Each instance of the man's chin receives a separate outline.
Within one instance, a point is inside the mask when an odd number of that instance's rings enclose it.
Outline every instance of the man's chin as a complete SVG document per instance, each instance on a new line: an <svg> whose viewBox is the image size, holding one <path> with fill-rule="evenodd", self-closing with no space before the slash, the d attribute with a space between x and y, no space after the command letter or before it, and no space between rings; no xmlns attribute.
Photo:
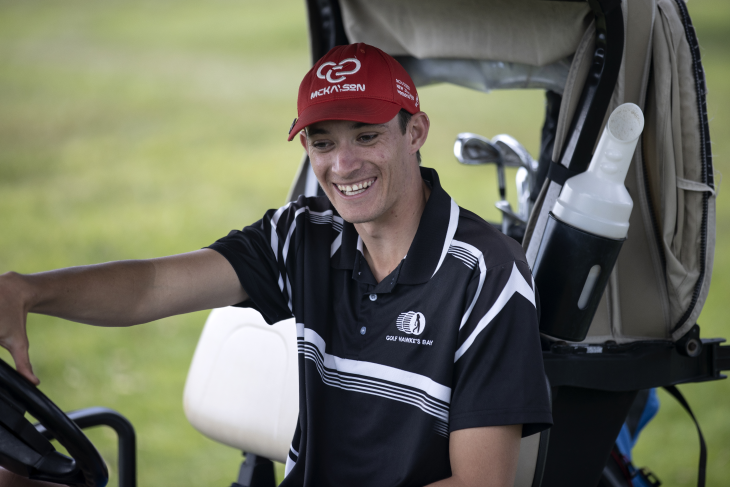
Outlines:
<svg viewBox="0 0 730 487"><path fill-rule="evenodd" d="M353 224L359 224L371 222L375 219L374 217L360 214L344 214L338 210L338 212L343 219L347 222Z"/></svg>
<svg viewBox="0 0 730 487"><path fill-rule="evenodd" d="M378 215L376 211L368 210L364 211L352 208L348 208L347 205L334 205L340 216L347 222L353 224L359 224L371 222L377 219Z"/></svg>
<svg viewBox="0 0 730 487"><path fill-rule="evenodd" d="M366 205L351 204L353 202L338 200L337 195L327 195L340 216L347 222L352 224L365 223L369 222L377 218L377 212L370 208L363 207Z"/></svg>

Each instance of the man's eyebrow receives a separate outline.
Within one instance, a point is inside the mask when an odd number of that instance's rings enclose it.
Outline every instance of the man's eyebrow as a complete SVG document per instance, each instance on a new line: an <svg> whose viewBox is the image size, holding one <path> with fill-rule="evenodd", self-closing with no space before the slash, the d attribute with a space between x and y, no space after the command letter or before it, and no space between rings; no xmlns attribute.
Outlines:
<svg viewBox="0 0 730 487"><path fill-rule="evenodd" d="M307 128L306 132L307 136L319 135L324 134L329 134L329 132L323 128L319 127L314 127L316 128Z"/></svg>
<svg viewBox="0 0 730 487"><path fill-rule="evenodd" d="M384 127L387 125L382 123L380 124L373 124L360 122L356 122L352 124L350 128L353 130L359 129L365 127Z"/></svg>

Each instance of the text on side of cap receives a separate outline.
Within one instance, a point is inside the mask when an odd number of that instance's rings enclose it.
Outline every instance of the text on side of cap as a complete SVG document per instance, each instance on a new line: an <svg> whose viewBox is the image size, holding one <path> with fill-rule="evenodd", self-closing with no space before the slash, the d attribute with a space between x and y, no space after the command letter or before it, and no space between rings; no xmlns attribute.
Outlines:
<svg viewBox="0 0 730 487"><path fill-rule="evenodd" d="M416 101L416 107L418 104L414 97L410 92L410 86L401 80L396 78L396 86L398 94L412 101Z"/></svg>

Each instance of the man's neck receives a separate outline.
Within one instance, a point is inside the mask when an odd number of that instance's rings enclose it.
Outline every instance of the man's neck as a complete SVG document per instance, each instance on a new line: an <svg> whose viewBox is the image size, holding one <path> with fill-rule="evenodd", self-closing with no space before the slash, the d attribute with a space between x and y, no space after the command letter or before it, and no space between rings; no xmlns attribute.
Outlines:
<svg viewBox="0 0 730 487"><path fill-rule="evenodd" d="M416 234L421 218L431 191L426 182L419 178L420 184L413 188L411 197L403 199L408 203L399 206L377 221L355 224L355 228L362 239L364 245L363 254L377 282L381 281L395 269L406 255Z"/></svg>

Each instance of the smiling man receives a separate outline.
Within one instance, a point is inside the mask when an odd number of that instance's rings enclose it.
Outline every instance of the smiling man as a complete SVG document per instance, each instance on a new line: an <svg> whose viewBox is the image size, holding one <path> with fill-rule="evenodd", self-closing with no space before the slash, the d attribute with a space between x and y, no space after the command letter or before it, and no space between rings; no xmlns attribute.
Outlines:
<svg viewBox="0 0 730 487"><path fill-rule="evenodd" d="M286 485L425 485L440 480L439 485L513 485L520 435L529 435L547 427L551 421L537 328L536 298L532 278L520 246L475 215L460 208L441 187L435 170L419 167L419 150L427 140L430 122L422 111L415 85L402 67L391 57L372 46L358 44L334 48L312 68L299 87L298 116L290 130L289 141L298 136L327 197L304 198L269 213L260 221L211 245L231 263L250 299L244 305L256 307L270 323L295 315L298 326L300 358L300 417L287 464Z"/></svg>
<svg viewBox="0 0 730 487"><path fill-rule="evenodd" d="M430 121L421 110L414 82L394 59L373 46L355 44L335 48L313 66L300 85L297 118L288 139L299 137L326 197L299 198L240 231L233 231L207 249L160 259L111 263L26 276L10 273L0 276L0 343L11 351L20 372L35 382L28 359L24 317L29 310L102 326L126 326L185 312L235 304L257 309L270 324L295 316L299 343L300 411L282 486L394 485L405 486L512 486L521 438L549 427L551 419L538 333L535 286L520 246L468 211L460 208L441 187L435 170L420 167L420 149L427 139Z"/></svg>

